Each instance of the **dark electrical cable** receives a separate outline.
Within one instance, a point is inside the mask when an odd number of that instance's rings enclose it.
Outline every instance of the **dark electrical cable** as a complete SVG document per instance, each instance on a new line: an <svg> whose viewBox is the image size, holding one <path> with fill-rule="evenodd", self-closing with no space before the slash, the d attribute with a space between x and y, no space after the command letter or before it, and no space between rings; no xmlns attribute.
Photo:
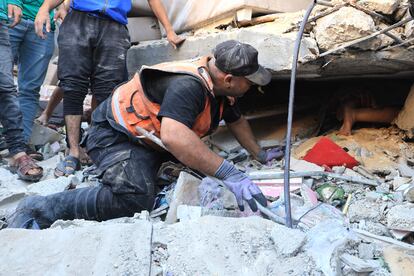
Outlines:
<svg viewBox="0 0 414 276"><path fill-rule="evenodd" d="M290 198L290 164L291 146L292 126L294 102L297 65L301 42L304 31L306 25L310 15L313 9L317 3L317 0L314 0L309 6L306 12L300 27L295 43L294 54L292 62L292 68L290 86L289 99L288 118L287 123L286 146L285 150L284 185L284 197L285 203L286 225L287 227L292 228L292 218Z"/></svg>

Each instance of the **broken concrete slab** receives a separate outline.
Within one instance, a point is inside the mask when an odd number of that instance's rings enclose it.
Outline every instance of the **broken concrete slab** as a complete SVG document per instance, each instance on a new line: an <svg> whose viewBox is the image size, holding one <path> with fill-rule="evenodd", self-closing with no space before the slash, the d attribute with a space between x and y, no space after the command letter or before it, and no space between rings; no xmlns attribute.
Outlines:
<svg viewBox="0 0 414 276"><path fill-rule="evenodd" d="M48 127L43 126L36 123L34 123L33 126L32 135L30 139L29 143L36 146L38 145L42 145L42 146L48 143L52 143L57 142L63 139L62 135L56 131Z"/></svg>
<svg viewBox="0 0 414 276"><path fill-rule="evenodd" d="M297 229L291 229L283 225L275 224L271 232L271 237L274 242L275 246L277 252L283 256L287 256L289 257L296 256L306 242L306 234L301 231Z"/></svg>
<svg viewBox="0 0 414 276"><path fill-rule="evenodd" d="M205 216L198 219L169 225L161 224L154 225L154 243L163 245L169 257L156 264L174 275L288 275L296 275L311 274L318 270L309 256L303 253L291 258L284 258L277 253L273 244L270 233L274 225L271 221L257 217L239 218L228 218Z"/></svg>
<svg viewBox="0 0 414 276"><path fill-rule="evenodd" d="M340 44L357 39L375 32L375 22L371 17L363 12L351 7L343 7L337 11L316 21L316 25L313 30L317 42L320 49L325 51L340 46ZM377 38L376 38L366 42L355 45L358 47L365 50L371 49L372 50L376 50L381 45L381 41Z"/></svg>
<svg viewBox="0 0 414 276"><path fill-rule="evenodd" d="M273 22L252 27L227 31L205 35L198 37L188 37L184 44L177 50L173 49L166 40L154 42L144 42L131 48L128 52L128 57L127 61L129 74L133 74L144 65L152 65L163 62L191 59L204 55L210 55L217 44L230 39L235 39L245 43L249 43L257 49L259 53L259 62L266 68L274 72L277 72L291 69L293 50L293 45L296 38L296 33L284 34L276 34L276 26ZM318 48L314 39L305 36L302 42L300 57L300 61L307 61L315 59L319 53ZM269 58L276 56L278 58ZM272 24L275 28L271 28Z"/></svg>
<svg viewBox="0 0 414 276"><path fill-rule="evenodd" d="M374 222L380 221L384 216L384 211L387 204L379 202L375 202L368 200L358 200L352 203L349 208L348 215L350 222L358 222L362 220L370 220Z"/></svg>
<svg viewBox="0 0 414 276"><path fill-rule="evenodd" d="M9 274L20 275L75 275L80 273L84 275L149 275L150 269L151 244L152 226L150 222L141 221L131 224L97 225L64 229L50 229L38 231L15 229L7 229L0 231L0 255L2 260L0 264L0 270Z"/></svg>
<svg viewBox="0 0 414 276"><path fill-rule="evenodd" d="M161 39L161 33L158 21L155 17L134 17L132 18L128 18L128 25L127 25L130 36L131 43L136 43L144 41L153 40L157 40Z"/></svg>
<svg viewBox="0 0 414 276"><path fill-rule="evenodd" d="M359 258L363 259L364 260L370 260L374 258L374 254L375 248L373 244L367 243L360 243L358 246L358 250Z"/></svg>
<svg viewBox="0 0 414 276"><path fill-rule="evenodd" d="M378 261L374 260L363 260L355 256L348 254L342 254L340 258L344 263L350 267L355 271L361 273L367 272L371 272L375 270L380 268L380 264Z"/></svg>
<svg viewBox="0 0 414 276"><path fill-rule="evenodd" d="M387 215L387 224L388 228L393 229L413 232L414 230L414 204L405 204L403 205L399 205L392 207L389 211Z"/></svg>
<svg viewBox="0 0 414 276"><path fill-rule="evenodd" d="M389 15L393 14L399 6L401 0L357 0L356 4L363 7L367 8L369 10L377 12L384 14Z"/></svg>
<svg viewBox="0 0 414 276"><path fill-rule="evenodd" d="M200 206L200 201L199 197L198 188L201 182L201 180L195 177L190 174L185 172L181 172L178 179L173 192L168 213L165 221L168 223L173 223L177 221L177 210L180 205Z"/></svg>

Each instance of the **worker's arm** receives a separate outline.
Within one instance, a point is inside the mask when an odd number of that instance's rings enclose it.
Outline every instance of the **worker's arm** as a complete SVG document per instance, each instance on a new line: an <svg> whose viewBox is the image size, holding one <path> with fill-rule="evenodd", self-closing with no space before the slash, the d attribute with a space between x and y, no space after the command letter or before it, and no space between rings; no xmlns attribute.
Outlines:
<svg viewBox="0 0 414 276"><path fill-rule="evenodd" d="M51 28L50 21L50 11L60 5L63 1L64 0L45 0L39 10L36 16L35 21L35 31L37 35L43 39L47 38L46 37L46 36L43 32L43 27L46 26L46 32L50 32Z"/></svg>
<svg viewBox="0 0 414 276"><path fill-rule="evenodd" d="M241 145L257 160L262 163L265 163L271 160L276 158L280 158L283 154L282 148L278 147L274 148L267 151L263 150L258 144L254 136L251 128L247 120L241 115L240 119L232 123L227 124L228 128L233 134Z"/></svg>
<svg viewBox="0 0 414 276"><path fill-rule="evenodd" d="M198 170L208 175L217 177L219 179L223 180L224 185L235 195L240 210L244 211L244 201L248 202L249 206L253 211L257 211L256 199L263 206L267 205L266 199L258 187L243 173L238 170L230 163L211 151L199 138L196 134L185 125L173 119L164 116L161 123L161 140L171 154L172 153L179 161L192 168Z"/></svg>
<svg viewBox="0 0 414 276"><path fill-rule="evenodd" d="M148 0L149 5L152 10L159 21L160 21L164 28L166 32L169 43L176 49L181 43L185 41L185 38L178 36L175 32L168 18L167 13L163 4L160 0Z"/></svg>
<svg viewBox="0 0 414 276"><path fill-rule="evenodd" d="M261 149L256 140L254 136L251 128L247 120L242 116L241 115L240 119L232 123L227 124L228 128L242 146L243 147L256 159L257 159L258 155L261 150Z"/></svg>
<svg viewBox="0 0 414 276"><path fill-rule="evenodd" d="M161 140L168 150L171 153L180 161L187 166L200 171L213 177L223 161L223 158L222 158L210 150L200 139L196 134L185 125L173 119L164 116L161 123Z"/></svg>

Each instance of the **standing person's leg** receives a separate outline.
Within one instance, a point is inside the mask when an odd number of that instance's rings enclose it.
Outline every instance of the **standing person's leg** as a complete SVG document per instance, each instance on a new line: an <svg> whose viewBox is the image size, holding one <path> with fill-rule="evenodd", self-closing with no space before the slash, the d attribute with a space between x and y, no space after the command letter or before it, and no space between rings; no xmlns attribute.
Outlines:
<svg viewBox="0 0 414 276"><path fill-rule="evenodd" d="M112 92L115 87L125 81L126 71L126 60L127 52L130 47L130 38L128 30L125 26L113 21L107 20L101 20L100 24L98 42L94 51L93 70L93 74L91 78L91 88L92 92L95 97L97 106L104 101Z"/></svg>
<svg viewBox="0 0 414 276"><path fill-rule="evenodd" d="M39 107L39 94L40 88L45 79L49 63L53 53L54 47L54 31L46 33L46 40L42 39L36 35L33 22L29 20L22 20L27 26L27 31L19 49L19 72L18 77L19 101L23 117L23 124L24 136L26 143L29 141L32 133L33 124Z"/></svg>
<svg viewBox="0 0 414 276"><path fill-rule="evenodd" d="M97 26L96 22L101 19L86 15L87 13L73 11L67 15L60 28L58 40L59 50L61 54L58 61L58 75L60 82L60 86L64 92L64 112L69 148L69 155L56 167L55 176L70 175L80 168L80 163L79 159L80 153L79 145L80 127L83 110L83 102L88 91L89 85L89 79L91 75L93 54L90 43L95 40L95 36L97 31Z"/></svg>
<svg viewBox="0 0 414 276"><path fill-rule="evenodd" d="M5 129L5 133L6 141L8 145L10 154L13 156L11 163L12 167L23 180L37 181L42 177L43 171L41 167L37 166L34 162L25 152L25 147L22 127L22 115L18 104L17 93L12 74L13 62L11 47L9 39L8 27L0 22L0 55L2 58L0 61L0 119L1 123Z"/></svg>

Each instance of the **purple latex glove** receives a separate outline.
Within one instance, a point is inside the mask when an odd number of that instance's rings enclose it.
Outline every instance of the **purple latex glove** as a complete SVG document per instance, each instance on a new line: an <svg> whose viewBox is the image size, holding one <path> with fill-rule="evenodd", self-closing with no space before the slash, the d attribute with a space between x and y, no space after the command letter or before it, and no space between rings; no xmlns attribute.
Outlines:
<svg viewBox="0 0 414 276"><path fill-rule="evenodd" d="M255 201L256 199L262 206L267 206L267 201L259 188L243 173L238 170L230 163L226 160L224 160L216 172L215 175L216 178L221 179L226 186L235 196L240 210L244 212L244 205L243 200L245 200L249 205L252 211L255 212L258 210L257 205Z"/></svg>
<svg viewBox="0 0 414 276"><path fill-rule="evenodd" d="M267 150L268 151L262 150L260 151L257 156L257 160L263 164L265 164L270 161L274 159L278 159L284 155L284 152L282 147L278 147Z"/></svg>

